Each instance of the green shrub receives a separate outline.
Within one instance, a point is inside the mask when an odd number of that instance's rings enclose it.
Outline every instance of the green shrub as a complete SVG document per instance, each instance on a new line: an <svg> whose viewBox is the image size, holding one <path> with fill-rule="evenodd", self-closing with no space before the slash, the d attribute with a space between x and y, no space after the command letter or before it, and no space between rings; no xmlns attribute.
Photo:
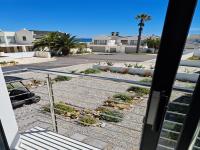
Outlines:
<svg viewBox="0 0 200 150"><path fill-rule="evenodd" d="M126 65L124 66L130 68L134 66L131 64L125 64L127 63L123 64Z"/></svg>
<svg viewBox="0 0 200 150"><path fill-rule="evenodd" d="M78 114L79 114L78 112L74 107L70 106L63 102L59 102L54 104L54 109L56 110L54 110L56 114L60 115L64 115L64 116L73 118L77 118ZM43 110L47 112L50 112L50 105L45 105L47 106L43 106Z"/></svg>
<svg viewBox="0 0 200 150"><path fill-rule="evenodd" d="M55 108L59 110L57 111L61 110L59 111L67 112L72 112L76 111L75 108L68 105L63 102L60 102L55 104ZM62 113L63 112L61 112L61 113Z"/></svg>
<svg viewBox="0 0 200 150"><path fill-rule="evenodd" d="M141 69L146 68L142 65L139 65L137 62L134 66L134 68L143 68Z"/></svg>
<svg viewBox="0 0 200 150"><path fill-rule="evenodd" d="M81 73L88 74L96 74L102 72L98 69L94 69L91 68L87 69L83 71L79 72Z"/></svg>
<svg viewBox="0 0 200 150"><path fill-rule="evenodd" d="M86 115L84 116L79 119L79 123L85 126L88 126L93 125L97 123L97 119L90 115Z"/></svg>
<svg viewBox="0 0 200 150"><path fill-rule="evenodd" d="M111 62L106 62L108 66L112 66L115 65Z"/></svg>
<svg viewBox="0 0 200 150"><path fill-rule="evenodd" d="M4 65L11 64L15 65L19 62L13 61L9 61L5 62L7 61L2 61L1 63L0 61L0 65Z"/></svg>
<svg viewBox="0 0 200 150"><path fill-rule="evenodd" d="M19 62L13 61L8 62L12 64L17 64Z"/></svg>
<svg viewBox="0 0 200 150"><path fill-rule="evenodd" d="M1 61L3 62L0 62L1 65L4 65L8 63L5 61Z"/></svg>
<svg viewBox="0 0 200 150"><path fill-rule="evenodd" d="M189 57L188 60L200 60L200 57L198 56L191 56L193 57Z"/></svg>
<svg viewBox="0 0 200 150"><path fill-rule="evenodd" d="M124 103L129 103L134 99L129 95L128 95L125 93L121 93L113 95L113 98L117 101L126 102Z"/></svg>
<svg viewBox="0 0 200 150"><path fill-rule="evenodd" d="M139 81L142 82L151 83L152 82L152 78L145 78Z"/></svg>
<svg viewBox="0 0 200 150"><path fill-rule="evenodd" d="M111 110L106 108L99 108L100 114L100 119L103 120L110 122L121 122L123 119L123 114L120 112L115 110Z"/></svg>
<svg viewBox="0 0 200 150"><path fill-rule="evenodd" d="M141 87L137 87L133 86L127 89L128 92L134 92L140 96L146 95L149 94L150 90L146 88Z"/></svg>
<svg viewBox="0 0 200 150"><path fill-rule="evenodd" d="M71 77L66 76L62 76L58 75L54 80L57 82L62 81L68 81L72 79Z"/></svg>

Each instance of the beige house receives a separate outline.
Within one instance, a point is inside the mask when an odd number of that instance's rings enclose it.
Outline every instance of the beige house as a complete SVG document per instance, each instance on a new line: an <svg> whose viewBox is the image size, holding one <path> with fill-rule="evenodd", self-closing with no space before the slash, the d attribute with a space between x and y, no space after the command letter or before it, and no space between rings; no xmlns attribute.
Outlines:
<svg viewBox="0 0 200 150"><path fill-rule="evenodd" d="M0 31L0 52L9 53L19 52L23 52L32 51L32 46L33 46L32 42L34 41L33 35L35 34L33 32L25 29L15 32Z"/></svg>
<svg viewBox="0 0 200 150"><path fill-rule="evenodd" d="M92 43L89 45L93 52L117 52L128 53L135 52L136 50L137 41L138 37L136 36L121 36L120 37L119 32L112 32L110 36L97 36L92 39ZM140 47L142 51L144 51L148 48L144 41L147 37L143 36L142 35L141 43L141 47Z"/></svg>

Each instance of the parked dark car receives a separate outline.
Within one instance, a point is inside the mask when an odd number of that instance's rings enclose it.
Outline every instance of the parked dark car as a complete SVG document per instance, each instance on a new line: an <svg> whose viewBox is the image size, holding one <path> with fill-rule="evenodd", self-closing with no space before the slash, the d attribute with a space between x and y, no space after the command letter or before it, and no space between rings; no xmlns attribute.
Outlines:
<svg viewBox="0 0 200 150"><path fill-rule="evenodd" d="M32 92L22 83L23 79L18 77L10 76L5 76L5 79L6 83L10 98L13 108L19 107L24 105L25 104L29 104L36 103L40 101L40 97L35 95L36 94Z"/></svg>

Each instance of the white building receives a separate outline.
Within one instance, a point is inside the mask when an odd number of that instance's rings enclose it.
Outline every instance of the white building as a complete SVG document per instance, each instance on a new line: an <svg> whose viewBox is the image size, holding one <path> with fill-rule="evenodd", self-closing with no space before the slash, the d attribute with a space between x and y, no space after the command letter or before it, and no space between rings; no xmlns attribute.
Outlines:
<svg viewBox="0 0 200 150"><path fill-rule="evenodd" d="M32 42L34 41L34 32L24 29L16 32L14 32L0 31L0 52L10 53L19 52L23 52L32 51L32 46L33 46Z"/></svg>
<svg viewBox="0 0 200 150"><path fill-rule="evenodd" d="M136 50L137 41L138 37L136 36L121 36L120 37L119 32L112 32L110 36L99 36L95 37L92 39L92 43L89 45L93 52L123 52L128 53L135 52ZM141 48L140 46L141 51L145 51L148 47L147 46L144 42L144 40L148 37L142 36L141 39Z"/></svg>

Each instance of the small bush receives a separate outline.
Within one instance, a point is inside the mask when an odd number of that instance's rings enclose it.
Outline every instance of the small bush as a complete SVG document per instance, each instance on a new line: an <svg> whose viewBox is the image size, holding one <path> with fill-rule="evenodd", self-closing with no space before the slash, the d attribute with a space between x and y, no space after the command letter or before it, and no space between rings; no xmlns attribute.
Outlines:
<svg viewBox="0 0 200 150"><path fill-rule="evenodd" d="M191 56L193 57L189 57L188 60L200 60L200 56Z"/></svg>
<svg viewBox="0 0 200 150"><path fill-rule="evenodd" d="M145 78L139 81L142 82L151 83L152 82L152 78Z"/></svg>
<svg viewBox="0 0 200 150"><path fill-rule="evenodd" d="M72 70L71 72L72 74L77 72L77 70Z"/></svg>
<svg viewBox="0 0 200 150"><path fill-rule="evenodd" d="M150 67L150 69L154 69L155 68L152 64Z"/></svg>
<svg viewBox="0 0 200 150"><path fill-rule="evenodd" d="M63 81L68 81L72 79L71 77L65 76L58 76L54 79L56 82Z"/></svg>
<svg viewBox="0 0 200 150"><path fill-rule="evenodd" d="M96 74L102 72L98 69L94 69L91 68L87 69L83 71L79 72L81 73L88 74Z"/></svg>
<svg viewBox="0 0 200 150"><path fill-rule="evenodd" d="M138 95L141 96L149 94L150 90L146 88L140 87L135 87L133 86L127 89L128 92L134 92Z"/></svg>
<svg viewBox="0 0 200 150"><path fill-rule="evenodd" d="M146 68L142 65L139 65L137 62L134 66L134 68L142 68L140 69Z"/></svg>
<svg viewBox="0 0 200 150"><path fill-rule="evenodd" d="M100 119L103 120L110 122L121 122L123 119L123 114L118 111L114 110L112 110L105 108L99 108L98 111L100 111Z"/></svg>
<svg viewBox="0 0 200 150"><path fill-rule="evenodd" d="M0 65L3 65L1 66L12 64L10 65L15 65L19 62L13 61L2 61L1 63L0 61Z"/></svg>
<svg viewBox="0 0 200 150"><path fill-rule="evenodd" d="M0 61L0 65L6 65L8 63L6 61L2 61L1 63Z"/></svg>
<svg viewBox="0 0 200 150"><path fill-rule="evenodd" d="M8 62L11 64L15 64L14 65L18 63L19 62L13 61Z"/></svg>
<svg viewBox="0 0 200 150"><path fill-rule="evenodd" d="M113 98L117 101L119 101L127 103L131 103L133 99L131 96L124 93L119 93L121 94L117 94L113 95Z"/></svg>
<svg viewBox="0 0 200 150"><path fill-rule="evenodd" d="M56 114L61 115L63 115L67 117L76 118L78 117L79 113L74 107L70 106L63 102L57 102L59 103L55 103L54 108L56 109L54 110ZM47 112L50 112L50 105L47 105L43 107L43 110Z"/></svg>
<svg viewBox="0 0 200 150"><path fill-rule="evenodd" d="M126 68L127 67L130 68L134 66L131 64L124 64Z"/></svg>
<svg viewBox="0 0 200 150"><path fill-rule="evenodd" d="M90 115L86 115L84 116L79 119L79 123L85 126L88 126L93 125L97 123L97 119Z"/></svg>
<svg viewBox="0 0 200 150"><path fill-rule="evenodd" d="M106 62L108 66L112 66L115 65L111 62Z"/></svg>
<svg viewBox="0 0 200 150"><path fill-rule="evenodd" d="M130 108L130 103L120 103L120 101L112 100L113 99L109 99L105 101L103 106L109 107L113 107L113 108L121 110L128 109Z"/></svg>

